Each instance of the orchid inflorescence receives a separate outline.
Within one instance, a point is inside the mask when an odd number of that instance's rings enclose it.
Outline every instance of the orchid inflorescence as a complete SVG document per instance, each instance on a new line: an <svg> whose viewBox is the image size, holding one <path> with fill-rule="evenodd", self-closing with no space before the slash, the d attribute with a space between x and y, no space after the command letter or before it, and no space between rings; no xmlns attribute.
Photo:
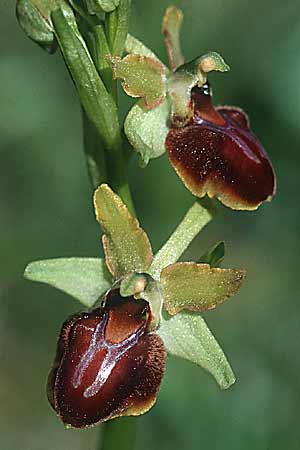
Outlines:
<svg viewBox="0 0 300 450"><path fill-rule="evenodd" d="M215 308L238 291L245 277L245 270L220 268L224 255L224 244L220 243L204 253L197 262L179 262L180 257L192 241L212 218L212 212L196 200L168 240L154 256L149 238L136 219L124 178L124 155L120 153L122 137L119 128L114 80L119 79L125 92L138 100L125 118L124 131L134 150L140 154L142 167L146 167L150 160L167 152L170 162L185 185L195 197L215 197L231 209L252 210L275 195L276 183L273 168L261 144L250 129L248 117L239 107L213 107L208 73L214 70L225 72L230 68L219 54L212 51L185 64L180 45L180 30L183 18L182 12L174 7L168 8L163 19L162 28L166 44L170 68L166 67L144 44L127 32L130 0L17 0L17 12L20 24L29 37L52 53L59 46L76 87L83 109L86 156L91 177L95 187L94 202L96 217L103 231L102 241L105 258L59 258L30 263L25 270L25 277L31 280L47 283L69 294L82 303L86 309L66 319L59 336L55 359L48 378L48 396L50 404L66 426L85 428L117 417L143 414L154 405L163 376L167 354L186 359L211 372L222 389L226 389L234 383L235 377L225 355L210 331L200 313ZM101 149L90 143L95 136L101 137Z"/></svg>

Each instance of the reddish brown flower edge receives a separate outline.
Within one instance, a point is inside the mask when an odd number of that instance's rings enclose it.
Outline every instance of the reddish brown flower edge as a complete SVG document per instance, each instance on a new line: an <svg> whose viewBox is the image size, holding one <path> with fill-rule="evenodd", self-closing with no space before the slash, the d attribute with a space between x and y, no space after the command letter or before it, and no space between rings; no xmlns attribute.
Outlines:
<svg viewBox="0 0 300 450"><path fill-rule="evenodd" d="M79 313L72 316L64 323L58 341L56 357L48 379L48 396L50 403L63 422L68 426L79 428L87 427L116 417L130 415L139 415L149 410L155 402L157 393L161 383L164 371L166 354L162 340L157 334L148 332L151 315L148 303L142 300L136 300L132 297L121 298L118 289L112 289L107 296L104 307L100 307L88 312Z"/></svg>

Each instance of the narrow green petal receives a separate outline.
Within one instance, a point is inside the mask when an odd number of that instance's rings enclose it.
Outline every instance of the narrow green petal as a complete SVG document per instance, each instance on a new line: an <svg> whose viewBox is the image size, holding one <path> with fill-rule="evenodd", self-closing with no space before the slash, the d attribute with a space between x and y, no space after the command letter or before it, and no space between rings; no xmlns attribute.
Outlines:
<svg viewBox="0 0 300 450"><path fill-rule="evenodd" d="M209 264L199 264L188 262L172 264L164 269L163 269L160 280L162 285L164 297L164 306L170 315L176 314L183 309L187 309L191 311L203 311L213 309L238 291L245 277L245 271L241 270L231 269L210 268Z"/></svg>
<svg viewBox="0 0 300 450"><path fill-rule="evenodd" d="M111 277L107 270L104 260L97 258L81 258L74 257L70 258L62 258L37 261L31 263L25 268L24 277L30 280L45 283L50 285L72 296L86 306L90 307L111 287Z"/></svg>
<svg viewBox="0 0 300 450"><path fill-rule="evenodd" d="M97 220L101 225L104 233L103 242L106 259L106 264L114 278L117 279L131 272L147 272L152 261L152 249L148 238L145 232L140 226L138 221L130 213L119 197L106 184L102 184L96 191L94 197L94 202Z"/></svg>
<svg viewBox="0 0 300 450"><path fill-rule="evenodd" d="M224 353L206 324L203 318L198 314L187 312L183 312L171 317L165 314L161 322L161 326L158 332L164 342L167 352L171 355L185 359L202 367L213 375L221 389L228 389L235 381L235 377L230 365Z"/></svg>
<svg viewBox="0 0 300 450"><path fill-rule="evenodd" d="M162 269L171 264L174 264L188 247L192 241L212 218L212 214L198 202L195 202L191 208L188 211L180 224L167 241L155 256L150 269L150 272L154 278L159 279L160 273Z"/></svg>

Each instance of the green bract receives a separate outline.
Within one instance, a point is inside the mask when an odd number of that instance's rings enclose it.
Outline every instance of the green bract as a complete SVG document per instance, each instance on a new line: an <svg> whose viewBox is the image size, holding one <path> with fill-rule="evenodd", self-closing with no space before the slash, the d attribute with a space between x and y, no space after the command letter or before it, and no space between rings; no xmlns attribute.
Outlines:
<svg viewBox="0 0 300 450"><path fill-rule="evenodd" d="M197 202L189 210L177 228L157 254L153 258L150 242L145 232L120 199L105 183L96 190L94 197L96 216L104 232L103 239L106 267L103 260L95 258L68 258L40 261L29 264L25 271L25 277L32 280L47 283L68 293L90 308L110 286L119 286L122 297L132 296L148 301L152 314L151 330L158 330L169 354L181 357L201 366L210 372L215 377L221 388L228 388L235 380L232 370L224 354L198 311L210 309L237 292L245 275L244 271L239 270L210 268L208 264L184 263L175 263L193 239L211 218L211 214ZM166 311L176 315L171 318ZM162 307L166 310L161 315Z"/></svg>
<svg viewBox="0 0 300 450"><path fill-rule="evenodd" d="M106 149L111 150L120 138L118 134L119 126L117 116L117 108L112 98L108 93L103 82L98 73L86 44L79 31L73 11L70 7L60 7L53 12L51 17L54 25L55 33L57 39L66 63L77 89L79 97L89 119L95 126L105 141Z"/></svg>
<svg viewBox="0 0 300 450"><path fill-rule="evenodd" d="M225 245L223 241L218 243L209 250L202 255L199 259L200 264L201 263L206 263L210 265L210 267L219 267L223 260L225 255Z"/></svg>

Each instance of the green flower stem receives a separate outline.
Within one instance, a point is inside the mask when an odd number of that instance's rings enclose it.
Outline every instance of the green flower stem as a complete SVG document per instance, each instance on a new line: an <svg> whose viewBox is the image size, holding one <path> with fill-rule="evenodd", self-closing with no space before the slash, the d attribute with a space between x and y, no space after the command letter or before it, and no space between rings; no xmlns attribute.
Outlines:
<svg viewBox="0 0 300 450"><path fill-rule="evenodd" d="M133 450L135 446L137 430L137 418L133 417L125 417L106 422L101 427L101 434L98 446L98 450L115 450L119 449L126 450Z"/></svg>

